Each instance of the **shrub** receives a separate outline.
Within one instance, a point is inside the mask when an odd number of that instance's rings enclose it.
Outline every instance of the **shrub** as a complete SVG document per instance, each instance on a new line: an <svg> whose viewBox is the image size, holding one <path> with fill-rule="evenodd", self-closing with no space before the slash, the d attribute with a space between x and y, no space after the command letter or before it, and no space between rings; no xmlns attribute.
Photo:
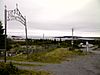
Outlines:
<svg viewBox="0 0 100 75"><path fill-rule="evenodd" d="M13 65L11 62L8 64L6 64L2 62L0 62L0 75L19 75L18 70L19 69L14 66Z"/></svg>
<svg viewBox="0 0 100 75"><path fill-rule="evenodd" d="M31 70L33 71L27 70L21 70L15 67L11 62L7 64L6 64L2 62L0 62L0 75L51 75L51 74L45 71L37 71Z"/></svg>

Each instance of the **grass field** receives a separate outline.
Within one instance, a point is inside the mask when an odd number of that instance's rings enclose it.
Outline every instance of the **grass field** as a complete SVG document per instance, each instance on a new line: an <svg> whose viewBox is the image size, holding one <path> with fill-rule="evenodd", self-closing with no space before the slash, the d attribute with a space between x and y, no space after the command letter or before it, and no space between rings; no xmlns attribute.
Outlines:
<svg viewBox="0 0 100 75"><path fill-rule="evenodd" d="M15 65L24 66L33 66L31 67L40 66L45 66L42 64L30 64L18 63L13 62L14 65L17 66Z"/></svg>
<svg viewBox="0 0 100 75"><path fill-rule="evenodd" d="M7 58L11 60L22 61L27 61L34 62L34 61L38 62L51 63L58 63L64 60L70 60L68 59L74 56L80 55L84 55L86 53L81 52L80 50L74 51L75 50L70 51L65 48L60 48L53 50L53 51L41 53L38 53L30 54L27 60L27 55L24 54L12 57Z"/></svg>

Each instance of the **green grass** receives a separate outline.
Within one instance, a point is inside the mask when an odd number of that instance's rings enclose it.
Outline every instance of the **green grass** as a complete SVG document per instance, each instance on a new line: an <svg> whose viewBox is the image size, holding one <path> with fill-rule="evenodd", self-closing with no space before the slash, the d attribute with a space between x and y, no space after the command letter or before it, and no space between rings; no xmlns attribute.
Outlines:
<svg viewBox="0 0 100 75"><path fill-rule="evenodd" d="M34 61L38 62L49 63L61 63L59 62L66 60L70 60L68 59L78 55L84 55L84 53L78 50L76 51L72 50L74 51L70 51L65 48L59 48L57 49L56 49L52 51L43 53L39 53L31 54L29 55L29 59L27 60L27 55L23 55L25 54L17 56L8 58L9 59L19 61L28 61L34 62Z"/></svg>
<svg viewBox="0 0 100 75"><path fill-rule="evenodd" d="M29 64L17 63L13 62L14 65L17 66L15 65L24 66L34 66L32 67L39 66L43 66L43 64Z"/></svg>
<svg viewBox="0 0 100 75"><path fill-rule="evenodd" d="M45 71L32 71L24 70L20 70L19 73L19 75L50 75L52 74Z"/></svg>

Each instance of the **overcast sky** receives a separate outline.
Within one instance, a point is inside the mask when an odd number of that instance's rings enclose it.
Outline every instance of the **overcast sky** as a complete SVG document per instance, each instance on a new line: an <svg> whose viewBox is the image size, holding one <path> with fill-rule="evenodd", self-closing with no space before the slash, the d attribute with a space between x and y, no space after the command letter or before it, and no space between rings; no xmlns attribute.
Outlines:
<svg viewBox="0 0 100 75"><path fill-rule="evenodd" d="M43 32L46 36L63 36L71 35L71 28L74 28L74 35L83 36L100 36L100 4L100 0L1 0L0 5L0 14L2 14L1 12L5 4L7 5L7 9L15 9L16 7L16 3L18 3L18 7L23 15L26 16L27 20L28 31L28 35L35 35L42 36ZM16 21L9 21L8 24L8 34L11 35L24 35L24 26L20 23ZM2 9L1 7L2 5Z"/></svg>

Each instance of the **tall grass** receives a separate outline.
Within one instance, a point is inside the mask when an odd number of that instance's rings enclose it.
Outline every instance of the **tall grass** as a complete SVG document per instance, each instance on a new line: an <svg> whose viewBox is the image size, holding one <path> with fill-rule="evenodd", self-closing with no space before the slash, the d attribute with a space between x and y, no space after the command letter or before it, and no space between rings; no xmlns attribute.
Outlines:
<svg viewBox="0 0 100 75"><path fill-rule="evenodd" d="M13 57L12 57L9 59L20 61L29 61L33 62L34 61L38 62L51 63L58 63L71 57L78 55L84 55L84 53L79 50L75 51L76 50L70 51L65 48L60 48L53 50L53 51L41 53L38 53L30 54L28 58L30 59L27 59L27 56L22 54L22 55L17 56Z"/></svg>

